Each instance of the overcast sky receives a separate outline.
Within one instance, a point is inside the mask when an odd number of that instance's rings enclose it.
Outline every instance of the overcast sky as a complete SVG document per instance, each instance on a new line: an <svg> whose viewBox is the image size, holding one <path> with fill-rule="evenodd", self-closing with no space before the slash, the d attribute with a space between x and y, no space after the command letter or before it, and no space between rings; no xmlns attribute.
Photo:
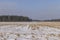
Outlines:
<svg viewBox="0 0 60 40"><path fill-rule="evenodd" d="M56 19L60 18L60 0L0 0L0 15L16 15L23 16L27 16L33 19L55 19L56 17Z"/></svg>

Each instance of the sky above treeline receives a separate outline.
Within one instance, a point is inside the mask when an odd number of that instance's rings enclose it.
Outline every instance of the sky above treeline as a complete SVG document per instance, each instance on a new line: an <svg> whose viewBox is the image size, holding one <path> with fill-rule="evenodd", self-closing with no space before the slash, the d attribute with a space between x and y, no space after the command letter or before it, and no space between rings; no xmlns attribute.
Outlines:
<svg viewBox="0 0 60 40"><path fill-rule="evenodd" d="M0 0L0 15L14 15L23 16L27 16L33 19L41 19L39 20L44 19L56 19L60 18L60 0Z"/></svg>

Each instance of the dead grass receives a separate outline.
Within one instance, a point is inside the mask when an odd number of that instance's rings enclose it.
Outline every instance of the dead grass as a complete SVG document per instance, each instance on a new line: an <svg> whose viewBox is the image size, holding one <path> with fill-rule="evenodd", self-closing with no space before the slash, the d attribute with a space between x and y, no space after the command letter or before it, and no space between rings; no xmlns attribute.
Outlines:
<svg viewBox="0 0 60 40"><path fill-rule="evenodd" d="M47 26L52 27L56 27L60 28L60 22L0 22L0 26L9 25L15 25L19 26L23 25L27 25L30 24L28 25L34 27L41 26Z"/></svg>

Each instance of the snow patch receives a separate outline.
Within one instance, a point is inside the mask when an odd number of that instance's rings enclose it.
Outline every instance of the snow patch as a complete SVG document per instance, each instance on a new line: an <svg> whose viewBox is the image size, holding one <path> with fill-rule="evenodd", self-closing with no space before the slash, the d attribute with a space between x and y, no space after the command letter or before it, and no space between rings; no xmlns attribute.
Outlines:
<svg viewBox="0 0 60 40"><path fill-rule="evenodd" d="M60 40L60 29L55 28L46 26L42 27L44 26L39 26L37 29L37 26L34 30L33 27L32 27L28 25L22 26L18 26L12 25L14 26L8 25L6 26L0 26L0 40Z"/></svg>

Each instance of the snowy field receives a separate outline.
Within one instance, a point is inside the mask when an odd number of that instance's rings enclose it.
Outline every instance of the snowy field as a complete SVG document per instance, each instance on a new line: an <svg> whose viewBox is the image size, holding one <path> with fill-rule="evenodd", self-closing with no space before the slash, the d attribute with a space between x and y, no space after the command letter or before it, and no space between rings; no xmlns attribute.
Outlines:
<svg viewBox="0 0 60 40"><path fill-rule="evenodd" d="M46 26L38 26L34 27L36 26L24 25L18 25L20 26L16 25L2 25L4 26L0 26L0 40L60 40L60 29L52 27Z"/></svg>

